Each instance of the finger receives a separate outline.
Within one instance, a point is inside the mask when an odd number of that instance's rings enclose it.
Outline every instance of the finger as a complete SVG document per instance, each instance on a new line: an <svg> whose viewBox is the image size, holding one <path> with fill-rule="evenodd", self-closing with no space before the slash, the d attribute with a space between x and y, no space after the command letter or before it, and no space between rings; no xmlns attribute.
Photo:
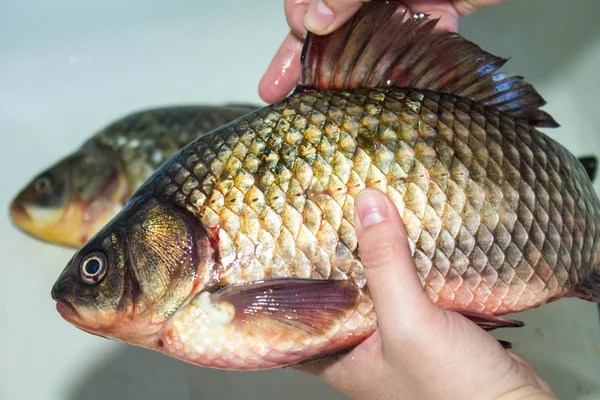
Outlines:
<svg viewBox="0 0 600 400"><path fill-rule="evenodd" d="M433 304L425 293L421 282L417 274L409 246L405 229L397 209L390 199L381 192L375 189L366 189L355 198L355 214L360 257L365 269L369 290L373 299L384 344L388 332L393 332L395 336L400 333L398 324L403 320L415 322L429 317L434 308Z"/></svg>
<svg viewBox="0 0 600 400"><path fill-rule="evenodd" d="M334 388L352 398L365 398L364 391L367 388L372 387L374 376L381 375L376 372L381 363L381 350L382 346L380 334L376 331L362 343L353 349L349 353L333 356L316 362L294 367L292 368L317 377ZM364 371L369 371L371 375L365 376Z"/></svg>
<svg viewBox="0 0 600 400"><path fill-rule="evenodd" d="M299 371L318 377L323 380L327 383L331 385L333 380L332 377L338 377L343 369L343 365L339 361L339 356L335 356L326 359L302 365L294 366L292 368Z"/></svg>
<svg viewBox="0 0 600 400"><path fill-rule="evenodd" d="M300 59L303 42L290 32L285 38L259 83L259 95L266 103L273 103L280 100L284 97L297 85L300 75Z"/></svg>
<svg viewBox="0 0 600 400"><path fill-rule="evenodd" d="M304 24L304 18L307 12L308 5L312 0L285 0L284 7L287 22L290 28L294 35L301 39L305 38L307 30Z"/></svg>
<svg viewBox="0 0 600 400"><path fill-rule="evenodd" d="M358 396L355 394L363 392L365 388L371 387L373 380L363 383L365 370L364 366L352 365L351 366L330 360L327 360L313 365L309 365L302 367L293 367L297 370L309 374L318 378L328 385L345 395L351 398L364 398L364 396Z"/></svg>
<svg viewBox="0 0 600 400"><path fill-rule="evenodd" d="M304 20L304 26L310 31L316 34L322 35L330 33L337 29L347 21L359 10L363 3L370 0L312 0L309 5Z"/></svg>
<svg viewBox="0 0 600 400"><path fill-rule="evenodd" d="M308 374L318 378L328 385L348 396L350 396L352 392L356 390L355 386L359 383L356 377L361 375L361 371L366 365L359 365L349 364L346 362L342 362L336 357L301 366L293 367L297 370Z"/></svg>
<svg viewBox="0 0 600 400"><path fill-rule="evenodd" d="M460 16L465 16L469 15L478 10L492 6L503 2L505 0L453 0L452 2L455 8Z"/></svg>

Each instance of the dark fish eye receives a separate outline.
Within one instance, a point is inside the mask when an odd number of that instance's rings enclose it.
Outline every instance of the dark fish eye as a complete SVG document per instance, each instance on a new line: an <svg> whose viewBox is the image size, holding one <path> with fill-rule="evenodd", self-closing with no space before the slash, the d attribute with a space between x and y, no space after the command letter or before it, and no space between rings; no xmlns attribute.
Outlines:
<svg viewBox="0 0 600 400"><path fill-rule="evenodd" d="M95 284L99 282L105 276L107 269L107 261L105 255L99 252L95 252L86 256L81 262L80 266L81 272L81 276L84 282L91 284Z"/></svg>
<svg viewBox="0 0 600 400"><path fill-rule="evenodd" d="M41 196L46 197L44 196L48 196L51 194L53 190L53 186L51 181L49 177L44 176L40 176L42 177L37 178L35 182L34 183L34 187L37 193Z"/></svg>
<svg viewBox="0 0 600 400"><path fill-rule="evenodd" d="M90 275L94 275L97 274L101 267L100 265L100 261L96 259L92 259L88 260L85 266L85 270L86 274Z"/></svg>

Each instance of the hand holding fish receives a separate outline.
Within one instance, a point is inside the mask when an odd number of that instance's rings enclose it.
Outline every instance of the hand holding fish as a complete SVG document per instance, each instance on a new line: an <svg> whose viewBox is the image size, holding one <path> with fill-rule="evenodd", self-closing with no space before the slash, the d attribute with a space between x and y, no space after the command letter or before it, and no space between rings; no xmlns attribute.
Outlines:
<svg viewBox="0 0 600 400"><path fill-rule="evenodd" d="M600 203L586 169L571 152L535 128L559 126L543 109L544 99L522 76L496 72L506 62L452 32L435 30L436 21L403 7L396 0L368 2L344 25L328 36L307 35L298 89L280 102L261 108L194 140L164 163L133 195L124 208L73 256L53 286L52 295L63 318L86 332L151 349L199 366L232 370L257 370L301 365L359 347L339 362L322 368L322 377L353 396L385 398L383 390L416 396L474 398L463 392L474 390L477 396L519 396L530 390L540 394L545 386L523 361L507 352L482 330L524 326L503 316L569 297L600 303ZM393 203L363 194L366 187L385 192ZM358 195L359 221L355 224L355 203Z"/></svg>
<svg viewBox="0 0 600 400"><path fill-rule="evenodd" d="M366 1L362 0L286 0L284 5L286 17L291 30L284 40L267 69L259 84L259 94L264 101L271 103L279 100L285 96L296 86L300 73L300 57L305 37L308 30L319 35L329 34L337 29L352 17ZM408 0L403 2L414 11L428 14L433 18L441 18L436 28L457 31L459 17L468 15L479 9L500 3L504 0Z"/></svg>
<svg viewBox="0 0 600 400"><path fill-rule="evenodd" d="M402 398L413 399L427 398L462 399L482 398L497 399L555 399L549 387L524 360L503 348L494 338L462 316L434 305L423 290L411 256L404 227L397 209L389 198L377 190L367 189L357 196L355 204L356 222L361 258L366 269L367 278L378 317L379 329L369 338L350 352L340 357L302 366L297 369L316 375L330 385L353 398L362 399L394 398L396 394L402 393Z"/></svg>

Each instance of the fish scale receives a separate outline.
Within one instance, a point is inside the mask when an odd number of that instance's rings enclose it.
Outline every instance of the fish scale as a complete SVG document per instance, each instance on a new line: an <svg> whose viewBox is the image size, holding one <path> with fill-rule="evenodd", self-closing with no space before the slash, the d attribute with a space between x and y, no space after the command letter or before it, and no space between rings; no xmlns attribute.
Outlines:
<svg viewBox="0 0 600 400"><path fill-rule="evenodd" d="M499 315L530 309L566 296L600 302L600 241L596 231L600 220L600 204L584 166L567 150L535 128L559 126L553 118L539 108L546 102L522 77L495 72L504 62L456 34L433 29L436 21L400 10L397 2L372 1L362 6L358 13L335 32L324 36L308 35L303 48L300 85L285 99L246 115L195 140L164 163L136 193L121 213L73 257L51 290L62 316L83 330L153 349L191 363L208 367L243 370L286 366L318 359L355 347L376 330L377 322L354 225L354 198L367 187L384 191L397 208L404 223L416 271L429 298L439 306L457 312L484 329L524 326ZM375 252L386 252L396 244L383 239ZM101 267L88 269L90 259Z"/></svg>
<svg viewBox="0 0 600 400"><path fill-rule="evenodd" d="M358 254L354 225L353 197L367 186L385 191L397 206L406 225L411 248L419 274L430 298L440 305L500 314L528 308L565 293L570 281L581 279L581 264L592 264L592 243L599 221L573 217L596 214L599 208L576 182L585 177L585 171L566 157L556 143L514 119L455 96L415 90L388 89L300 93L187 147L164 167L165 175L157 175L144 192L160 193L194 214L205 227L216 228L219 254L224 262L216 266L227 284L282 277L350 279L363 289L366 281ZM292 158L287 158L293 147L298 149ZM184 170L188 180L178 179ZM190 193L184 186L197 187ZM252 265L246 271L239 265Z"/></svg>
<svg viewBox="0 0 600 400"><path fill-rule="evenodd" d="M221 124L235 119L244 113L253 110L256 106L246 105L229 105L221 108L218 113L211 113L210 107L192 106L166 107L136 112L110 125L85 143L84 147L104 146L113 150L119 157L126 170L130 183L131 194L163 163L173 154L193 140L201 133L208 132L217 127Z"/></svg>

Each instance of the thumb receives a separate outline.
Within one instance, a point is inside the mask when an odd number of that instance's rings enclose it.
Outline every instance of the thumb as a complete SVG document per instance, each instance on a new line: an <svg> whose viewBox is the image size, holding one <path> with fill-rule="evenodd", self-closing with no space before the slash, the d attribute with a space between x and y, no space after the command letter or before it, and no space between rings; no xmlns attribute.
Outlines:
<svg viewBox="0 0 600 400"><path fill-rule="evenodd" d="M355 200L355 220L359 249L360 258L365 268L369 290L372 296L378 318L378 322L383 335L387 332L397 334L399 329L397 321L418 321L425 317L429 311L433 311L435 307L426 294L418 275L409 246L406 231L396 207L392 201L381 191L374 189L367 189L358 194Z"/></svg>
<svg viewBox="0 0 600 400"><path fill-rule="evenodd" d="M307 29L315 34L322 35L328 34L334 31L347 21L359 10L363 3L370 0L314 0L309 3L306 14L304 18L304 24Z"/></svg>

